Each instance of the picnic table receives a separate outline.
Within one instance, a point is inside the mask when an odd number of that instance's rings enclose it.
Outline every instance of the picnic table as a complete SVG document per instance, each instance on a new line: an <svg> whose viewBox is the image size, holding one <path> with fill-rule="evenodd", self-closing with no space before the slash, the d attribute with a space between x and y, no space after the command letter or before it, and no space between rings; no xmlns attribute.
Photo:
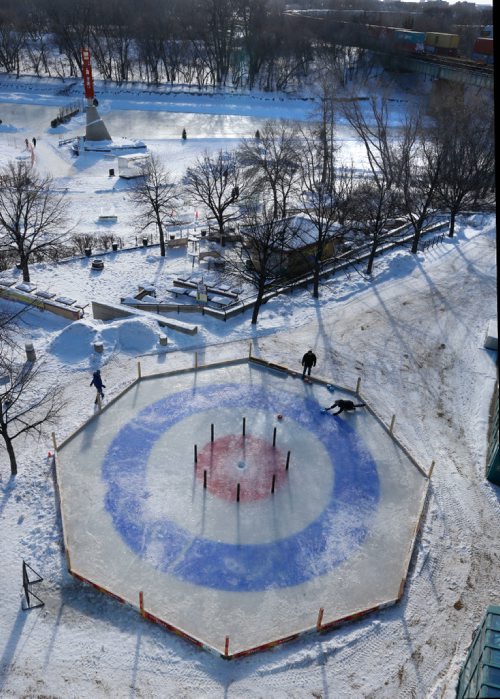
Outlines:
<svg viewBox="0 0 500 699"><path fill-rule="evenodd" d="M73 299L69 297L64 296L60 296L55 299L55 301L64 305L71 306L76 303L76 299Z"/></svg>
<svg viewBox="0 0 500 699"><path fill-rule="evenodd" d="M174 286L167 287L167 291L177 297L177 296L186 294L188 290L188 289L184 287Z"/></svg>
<svg viewBox="0 0 500 699"><path fill-rule="evenodd" d="M35 295L41 298L48 300L53 299L56 295L55 293L42 290L35 292Z"/></svg>
<svg viewBox="0 0 500 699"><path fill-rule="evenodd" d="M210 303L217 305L217 306L224 307L232 303L233 299L229 298L226 296L217 295L213 295L210 299Z"/></svg>
<svg viewBox="0 0 500 699"><path fill-rule="evenodd" d="M35 284L33 284L26 282L22 282L15 285L15 288L25 292L31 293L33 291L37 288Z"/></svg>

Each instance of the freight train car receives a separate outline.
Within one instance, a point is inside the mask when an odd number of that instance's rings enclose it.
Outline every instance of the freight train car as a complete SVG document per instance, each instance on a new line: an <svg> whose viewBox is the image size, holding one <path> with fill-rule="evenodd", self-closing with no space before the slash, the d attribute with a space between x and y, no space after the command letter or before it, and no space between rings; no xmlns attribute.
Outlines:
<svg viewBox="0 0 500 699"><path fill-rule="evenodd" d="M493 38L485 38L481 37L476 39L473 49L472 56L473 60L483 64L490 65L494 65L494 53Z"/></svg>
<svg viewBox="0 0 500 699"><path fill-rule="evenodd" d="M455 58L460 58L459 48L460 38L459 34L454 34L439 32L420 32L394 27L386 27L378 25L366 25L367 34L374 40L375 46L387 51L402 53L423 54ZM493 37L479 37L475 42L472 55L472 61L484 65L494 65Z"/></svg>
<svg viewBox="0 0 500 699"><path fill-rule="evenodd" d="M426 53L437 55L454 56L458 56L458 48L460 39L460 35L436 32L427 32L425 36L424 48Z"/></svg>
<svg viewBox="0 0 500 699"><path fill-rule="evenodd" d="M378 37L385 45L389 49L397 52L412 53L420 53L424 52L425 33L421 32L412 31L400 28L388 27L382 27Z"/></svg>

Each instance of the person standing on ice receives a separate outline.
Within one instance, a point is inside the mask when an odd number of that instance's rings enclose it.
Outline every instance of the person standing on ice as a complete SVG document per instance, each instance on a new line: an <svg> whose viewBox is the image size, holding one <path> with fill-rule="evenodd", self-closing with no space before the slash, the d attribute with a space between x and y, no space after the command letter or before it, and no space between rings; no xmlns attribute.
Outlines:
<svg viewBox="0 0 500 699"><path fill-rule="evenodd" d="M103 383L102 378L100 374L100 370L97 370L93 373L93 377L90 386L94 385L97 391L95 402L97 405L99 396L104 399L103 388L107 387Z"/></svg>
<svg viewBox="0 0 500 699"><path fill-rule="evenodd" d="M317 358L316 357L312 350L308 350L303 356L302 361L303 371L302 378L305 378L306 370L308 373L309 377L311 373L311 368L316 365Z"/></svg>
<svg viewBox="0 0 500 699"><path fill-rule="evenodd" d="M331 406L325 409L326 411L331 410L335 408L339 408L337 412L332 412L332 415L337 415L345 411L353 411L359 407L365 407L365 403L358 404L354 404L353 401L339 399L334 402Z"/></svg>

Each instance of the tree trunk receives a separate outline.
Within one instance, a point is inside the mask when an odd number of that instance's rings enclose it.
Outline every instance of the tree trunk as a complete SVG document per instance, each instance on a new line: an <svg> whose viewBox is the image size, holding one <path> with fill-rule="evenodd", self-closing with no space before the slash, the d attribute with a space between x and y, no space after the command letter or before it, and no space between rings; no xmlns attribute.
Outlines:
<svg viewBox="0 0 500 699"><path fill-rule="evenodd" d="M420 239L422 232L422 227L423 223L424 222L420 221L414 226L414 235L412 243L411 252L412 254L416 254L418 251L418 247Z"/></svg>
<svg viewBox="0 0 500 699"><path fill-rule="evenodd" d="M257 295L255 303L253 309L251 324L256 326L261 304L262 306L263 296L263 292L259 291Z"/></svg>
<svg viewBox="0 0 500 699"><path fill-rule="evenodd" d="M367 275L371 275L372 273L374 261L378 244L378 236L374 237L370 251L366 272Z"/></svg>
<svg viewBox="0 0 500 699"><path fill-rule="evenodd" d="M4 431L3 436L5 443L8 455L9 455L11 470L11 475L13 476L17 475L17 463L16 459L13 445L12 441L8 435Z"/></svg>
<svg viewBox="0 0 500 699"><path fill-rule="evenodd" d="M30 282L30 277L28 261L27 260L22 258L20 263L23 277L23 282Z"/></svg>
<svg viewBox="0 0 500 699"><path fill-rule="evenodd" d="M164 233L162 225L160 220L158 219L157 223L158 225L159 236L160 242L160 255L164 258L166 253L165 250L165 244Z"/></svg>
<svg viewBox="0 0 500 699"><path fill-rule="evenodd" d="M456 214L454 210L453 209L450 213L450 220L448 237L451 238L454 236L454 232L455 224Z"/></svg>
<svg viewBox="0 0 500 699"><path fill-rule="evenodd" d="M318 297L319 299L319 281L320 269L320 265L318 260L315 261L313 276L313 297L317 299Z"/></svg>

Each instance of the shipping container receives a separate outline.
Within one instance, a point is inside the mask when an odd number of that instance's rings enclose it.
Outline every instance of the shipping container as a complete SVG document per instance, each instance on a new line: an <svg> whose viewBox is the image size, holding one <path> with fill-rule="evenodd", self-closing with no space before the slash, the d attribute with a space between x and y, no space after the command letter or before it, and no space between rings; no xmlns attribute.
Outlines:
<svg viewBox="0 0 500 699"><path fill-rule="evenodd" d="M482 54L493 56L493 39L487 38L480 38L482 37L476 39L473 49L473 53Z"/></svg>
<svg viewBox="0 0 500 699"><path fill-rule="evenodd" d="M390 43L390 48L394 51L400 53L413 54L417 54L422 53L424 49L423 44L416 44L408 42L402 41L395 41Z"/></svg>
<svg viewBox="0 0 500 699"><path fill-rule="evenodd" d="M472 53L472 60L478 63L488 65L494 65L494 56L492 55L476 53Z"/></svg>
<svg viewBox="0 0 500 699"><path fill-rule="evenodd" d="M425 32L417 32L408 30L400 29L394 29L394 37L396 41L401 42L409 43L417 45L424 45L425 39Z"/></svg>
<svg viewBox="0 0 500 699"><path fill-rule="evenodd" d="M472 699L500 697L500 606L490 605L480 626L475 633L464 664L460 673L456 694L457 699Z"/></svg>
<svg viewBox="0 0 500 699"><path fill-rule="evenodd" d="M428 46L433 46L437 48L450 49L458 49L460 39L459 35L453 34L434 32L426 32L425 45Z"/></svg>

